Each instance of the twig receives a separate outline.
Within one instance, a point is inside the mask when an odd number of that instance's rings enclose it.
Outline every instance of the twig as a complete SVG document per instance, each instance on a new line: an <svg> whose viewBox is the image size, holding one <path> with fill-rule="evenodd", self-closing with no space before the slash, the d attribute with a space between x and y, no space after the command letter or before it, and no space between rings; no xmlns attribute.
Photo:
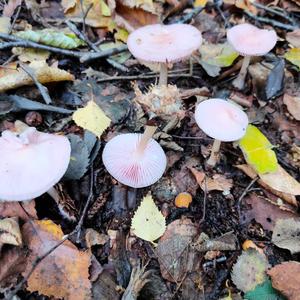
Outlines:
<svg viewBox="0 0 300 300"><path fill-rule="evenodd" d="M204 191L203 206L203 214L201 219L199 223L199 225L203 223L205 221L206 209L207 192L207 186L206 175L204 178Z"/></svg>
<svg viewBox="0 0 300 300"><path fill-rule="evenodd" d="M16 22L16 20L17 20L22 8L22 5L18 5L17 11L15 15L11 25L9 29L8 34L11 34L12 31Z"/></svg>
<svg viewBox="0 0 300 300"><path fill-rule="evenodd" d="M30 68L22 64L19 64L21 69L23 69L31 78L32 79L39 90L43 98L46 103L47 104L53 103L49 95L49 93L47 87L46 87L40 83L35 75L33 70Z"/></svg>
<svg viewBox="0 0 300 300"><path fill-rule="evenodd" d="M237 206L238 208L238 213L240 219L241 211L241 205L242 201L249 191L253 185L259 178L258 176L254 178L251 181L245 189L241 195L238 200Z"/></svg>
<svg viewBox="0 0 300 300"><path fill-rule="evenodd" d="M257 21L262 22L267 24L271 24L272 26L277 27L283 29L292 31L298 28L297 26L286 24L279 22L275 20L273 20L263 17L256 16L253 14L245 10L244 9L244 13L249 17Z"/></svg>
<svg viewBox="0 0 300 300"><path fill-rule="evenodd" d="M200 6L195 8L191 12L185 15L181 18L178 20L176 20L172 22L170 22L170 24L177 23L181 24L182 23L187 23L197 16L198 14L202 12L202 11L205 7Z"/></svg>
<svg viewBox="0 0 300 300"><path fill-rule="evenodd" d="M93 192L94 178L93 169L93 165L91 165L90 169L91 173L90 180L90 188L88 197L83 210L79 221L77 225L75 231L76 229L77 234L76 238L76 242L79 243L80 241L81 228L83 224L83 222L89 206L93 198Z"/></svg>

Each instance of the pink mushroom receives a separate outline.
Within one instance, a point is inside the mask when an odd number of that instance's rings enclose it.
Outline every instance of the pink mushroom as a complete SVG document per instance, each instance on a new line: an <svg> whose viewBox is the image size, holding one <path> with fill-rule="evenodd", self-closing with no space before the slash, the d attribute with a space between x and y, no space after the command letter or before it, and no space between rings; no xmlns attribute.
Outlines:
<svg viewBox="0 0 300 300"><path fill-rule="evenodd" d="M248 125L248 118L246 114L237 106L225 100L216 98L212 99L206 100L197 105L195 113L195 118L196 122L201 129L209 136L215 139L212 147L211 154L207 162L208 166L214 167L218 160L218 155L220 148L221 142L227 142L234 141L238 140L243 137L246 132L246 129Z"/></svg>
<svg viewBox="0 0 300 300"><path fill-rule="evenodd" d="M238 89L243 89L248 67L250 62L251 56L262 56L268 53L275 45L277 41L277 33L273 30L260 29L250 24L244 24L240 24L233 27L227 31L227 37L228 41L237 52L244 57L243 63L239 74L237 78L233 81L233 85Z"/></svg>
<svg viewBox="0 0 300 300"><path fill-rule="evenodd" d="M148 25L140 28L132 32L128 37L127 44L130 51L138 60L150 63L160 63L160 74L159 85L167 85L168 64L171 63L183 60L190 57L194 51L196 51L200 46L202 42L202 37L200 31L193 26L185 24L180 24L164 25L156 24L154 25Z"/></svg>
<svg viewBox="0 0 300 300"><path fill-rule="evenodd" d="M52 134L44 133L37 131L34 127L29 127L19 135L8 130L4 131L0 140L0 199L6 201L21 201L28 200L41 195L46 192L61 179L67 169L69 163L71 150L70 143L66 137Z"/></svg>
<svg viewBox="0 0 300 300"><path fill-rule="evenodd" d="M105 166L108 171L115 179L124 184L131 187L138 188L149 186L159 180L162 176L165 170L167 162L165 153L159 144L155 140L151 138L155 131L156 127L147 126L144 134L138 134L132 133L119 135L110 140L106 145L104 149L102 158Z"/></svg>

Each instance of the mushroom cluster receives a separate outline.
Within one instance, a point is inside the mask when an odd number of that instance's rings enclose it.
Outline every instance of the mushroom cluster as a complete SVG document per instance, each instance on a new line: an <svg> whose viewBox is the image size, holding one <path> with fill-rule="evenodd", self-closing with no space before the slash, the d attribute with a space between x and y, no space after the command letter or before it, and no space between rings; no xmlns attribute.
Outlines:
<svg viewBox="0 0 300 300"><path fill-rule="evenodd" d="M3 132L0 138L0 200L9 201L21 201L30 200L41 195L46 192L61 179L68 167L71 150L70 143L66 137L53 134L43 133L38 131L32 127L28 127L20 134L7 130Z"/></svg>

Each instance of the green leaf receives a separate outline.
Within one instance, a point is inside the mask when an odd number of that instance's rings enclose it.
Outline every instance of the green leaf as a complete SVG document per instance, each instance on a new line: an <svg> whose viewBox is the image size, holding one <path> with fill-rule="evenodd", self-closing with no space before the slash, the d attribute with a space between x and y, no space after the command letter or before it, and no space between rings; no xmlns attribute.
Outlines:
<svg viewBox="0 0 300 300"><path fill-rule="evenodd" d="M244 297L244 300L284 300L286 299L277 291L273 288L270 280L268 278L266 281L259 285L257 285L255 289L246 293Z"/></svg>
<svg viewBox="0 0 300 300"><path fill-rule="evenodd" d="M278 168L278 164L276 155L274 151L272 150L273 146L269 141L259 129L253 125L248 125L245 136L239 141L239 146L243 152L245 158L248 164L254 168L257 173L262 174L266 173L275 172Z"/></svg>
<svg viewBox="0 0 300 300"><path fill-rule="evenodd" d="M43 30L39 30L35 31L29 30L25 31L21 31L15 34L17 36L21 38L40 43L47 45L65 49L70 49L77 48L77 47L85 45L85 42L76 37L76 35L72 33L68 33L58 32L51 29L45 29Z"/></svg>
<svg viewBox="0 0 300 300"><path fill-rule="evenodd" d="M299 68L300 68L300 48L293 48L291 49L287 52L285 53L284 57Z"/></svg>

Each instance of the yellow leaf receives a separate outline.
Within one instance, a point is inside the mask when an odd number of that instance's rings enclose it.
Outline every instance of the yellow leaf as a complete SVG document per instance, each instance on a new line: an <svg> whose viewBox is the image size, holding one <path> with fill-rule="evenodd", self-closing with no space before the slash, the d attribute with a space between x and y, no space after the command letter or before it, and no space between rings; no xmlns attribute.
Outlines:
<svg viewBox="0 0 300 300"><path fill-rule="evenodd" d="M193 5L195 6L193 7L197 7L202 6L200 7L205 7L205 6L207 2L207 0L195 0Z"/></svg>
<svg viewBox="0 0 300 300"><path fill-rule="evenodd" d="M270 172L275 172L278 168L278 164L275 152L272 150L273 146L258 128L253 125L248 125L247 130L245 135L239 142L239 146L243 152L245 158L248 164L252 166L256 171L257 173L262 174Z"/></svg>
<svg viewBox="0 0 300 300"><path fill-rule="evenodd" d="M289 50L289 51L285 53L284 57L292 63L300 68L300 48L293 48Z"/></svg>
<svg viewBox="0 0 300 300"><path fill-rule="evenodd" d="M105 130L109 127L111 121L105 114L102 110L95 102L91 100L87 104L84 108L81 108L74 112L73 117L72 117L76 124L81 127L90 131L96 135L96 136L100 137Z"/></svg>
<svg viewBox="0 0 300 300"><path fill-rule="evenodd" d="M156 240L163 235L166 229L166 223L164 217L155 204L151 195L147 195L149 196L144 197L140 205L136 211L132 220L131 227L134 234L138 237L147 241L152 242Z"/></svg>
<svg viewBox="0 0 300 300"><path fill-rule="evenodd" d="M118 40L126 43L127 41L128 36L129 34L127 30L122 28L117 28L117 31L114 36L115 40Z"/></svg>

